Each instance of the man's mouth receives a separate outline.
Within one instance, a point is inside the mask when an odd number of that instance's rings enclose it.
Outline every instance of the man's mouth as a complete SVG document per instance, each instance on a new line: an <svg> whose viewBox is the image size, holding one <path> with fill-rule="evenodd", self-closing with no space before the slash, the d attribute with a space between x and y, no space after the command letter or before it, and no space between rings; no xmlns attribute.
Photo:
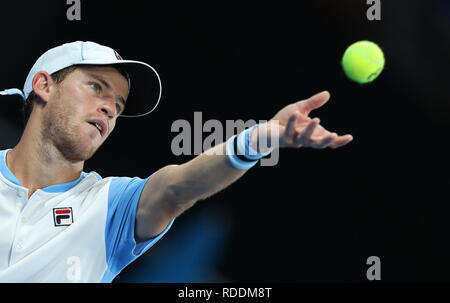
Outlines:
<svg viewBox="0 0 450 303"><path fill-rule="evenodd" d="M89 123L95 127L96 127L99 132L102 137L105 133L106 131L106 125L103 121L99 120L91 120L87 122Z"/></svg>

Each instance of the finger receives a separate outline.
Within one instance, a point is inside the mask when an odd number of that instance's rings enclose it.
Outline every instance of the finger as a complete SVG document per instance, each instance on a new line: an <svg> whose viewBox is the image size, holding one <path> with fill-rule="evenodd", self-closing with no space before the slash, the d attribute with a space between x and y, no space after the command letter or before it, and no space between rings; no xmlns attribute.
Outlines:
<svg viewBox="0 0 450 303"><path fill-rule="evenodd" d="M301 108L307 115L313 110L318 108L322 106L330 99L330 95L328 91L324 91L312 96L308 99L297 103Z"/></svg>
<svg viewBox="0 0 450 303"><path fill-rule="evenodd" d="M300 144L304 145L310 142L312 133L313 133L318 124L319 124L320 120L319 118L315 118L310 121L310 122L304 130L304 131L299 134L299 135L295 140L295 144Z"/></svg>
<svg viewBox="0 0 450 303"><path fill-rule="evenodd" d="M314 146L312 147L319 149L323 149L327 147L335 141L337 137L337 134L335 133L333 133L329 135L324 137L321 137L320 141L318 143L314 143Z"/></svg>
<svg viewBox="0 0 450 303"><path fill-rule="evenodd" d="M349 143L353 140L353 136L351 135L343 135L345 136L341 136L338 138L331 144L330 145L331 148L335 149L339 147L343 146Z"/></svg>
<svg viewBox="0 0 450 303"><path fill-rule="evenodd" d="M299 114L295 113L289 118L287 125L286 126L286 131L285 131L287 139L288 138L292 138L296 132L295 128L296 120L298 119L298 115Z"/></svg>

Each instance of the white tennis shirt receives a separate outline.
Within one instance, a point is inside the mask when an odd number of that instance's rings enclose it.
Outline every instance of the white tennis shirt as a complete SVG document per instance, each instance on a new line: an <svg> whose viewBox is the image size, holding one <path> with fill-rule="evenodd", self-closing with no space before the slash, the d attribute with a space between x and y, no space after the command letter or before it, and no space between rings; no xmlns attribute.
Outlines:
<svg viewBox="0 0 450 303"><path fill-rule="evenodd" d="M136 212L139 198L147 179L122 177L111 177L103 179L95 172L81 174L80 178L72 182L39 189L28 199L28 189L22 186L6 165L6 154L10 149L0 151L0 282L111 282L117 274L156 243L172 226L174 219L160 235L147 241L136 243L134 231Z"/></svg>

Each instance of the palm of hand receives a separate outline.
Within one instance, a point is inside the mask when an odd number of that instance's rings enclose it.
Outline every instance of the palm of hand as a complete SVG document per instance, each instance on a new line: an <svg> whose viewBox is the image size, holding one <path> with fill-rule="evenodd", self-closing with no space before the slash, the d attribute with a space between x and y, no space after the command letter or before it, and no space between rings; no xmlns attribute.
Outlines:
<svg viewBox="0 0 450 303"><path fill-rule="evenodd" d="M280 147L291 147L295 148L304 147L309 147L321 149L328 147L335 148L342 146L353 140L352 136L348 134L343 136L339 136L334 132L330 132L320 125L320 119L316 118L310 118L309 115L311 111L322 106L328 101L330 96L328 92L323 92L313 96L308 99L293 103L285 107L276 114L268 123L278 123L278 138Z"/></svg>

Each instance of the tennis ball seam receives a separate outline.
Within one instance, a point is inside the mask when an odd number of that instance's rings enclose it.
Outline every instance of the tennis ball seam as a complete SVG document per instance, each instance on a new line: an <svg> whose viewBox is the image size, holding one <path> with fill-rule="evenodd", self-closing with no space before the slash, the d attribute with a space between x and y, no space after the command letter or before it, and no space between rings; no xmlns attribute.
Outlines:
<svg viewBox="0 0 450 303"><path fill-rule="evenodd" d="M358 49L353 49L355 50L351 50L344 56L348 56L355 52L356 52L362 55L367 59L373 63L379 65L384 65L384 60L381 59L379 60L374 59L367 54L364 50Z"/></svg>

